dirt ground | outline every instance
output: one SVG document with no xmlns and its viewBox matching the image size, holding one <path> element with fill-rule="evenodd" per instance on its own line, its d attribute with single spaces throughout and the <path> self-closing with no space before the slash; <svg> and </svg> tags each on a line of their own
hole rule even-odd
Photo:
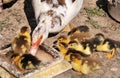
<svg viewBox="0 0 120 78">
<path fill-rule="evenodd" d="M 110 18 L 106 11 L 106 7 L 105 4 L 106 0 L 84 0 L 83 6 L 78 15 L 71 21 L 74 25 L 74 26 L 87 25 L 90 29 L 90 34 L 94 36 L 95 34 L 100 32 L 104 34 L 106 38 L 107 37 L 110 38 L 114 40 L 120 41 L 120 23 L 117 22 Z M 1 13 L 0 14 L 0 47 L 5 46 L 3 45 L 9 44 L 12 40 L 13 36 L 18 33 L 20 28 L 25 25 L 31 28 L 32 29 L 34 29 L 36 25 L 35 19 L 34 17 L 34 13 L 30 3 L 31 2 L 30 0 L 26 0 L 25 2 L 22 0 L 18 0 L 12 7 L 8 8 L 7 8 Z M 99 59 L 102 64 L 102 68 L 101 69 L 87 75 L 77 75 L 72 69 L 65 72 L 53 78 L 120 78 L 120 50 L 118 50 L 113 58 L 109 59 L 105 58 L 106 53 L 97 53 L 96 52 L 95 57 Z M 12 76 L 8 74 L 10 73 L 6 73 L 6 71 L 1 68 L 0 69 L 0 74 L 1 78 L 15 78 Z M 48 39 L 47 38 L 46 42 L 51 42 L 51 43 L 53 42 L 55 37 L 52 37 Z M 100 8 L 99 7 L 97 7 L 102 5 L 104 7 Z M 6 75 L 6 76 L 4 75 L 5 73 Z M 52 42 L 51 41 L 52 39 Z"/>
</svg>

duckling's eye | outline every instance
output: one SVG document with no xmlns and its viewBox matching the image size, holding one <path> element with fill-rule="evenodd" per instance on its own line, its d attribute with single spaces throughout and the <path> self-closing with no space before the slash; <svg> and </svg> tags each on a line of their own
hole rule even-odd
<svg viewBox="0 0 120 78">
<path fill-rule="evenodd" d="M 70 44 L 70 46 L 73 46 L 73 44 Z"/>
<path fill-rule="evenodd" d="M 62 44 L 59 44 L 59 46 L 62 46 Z"/>
</svg>

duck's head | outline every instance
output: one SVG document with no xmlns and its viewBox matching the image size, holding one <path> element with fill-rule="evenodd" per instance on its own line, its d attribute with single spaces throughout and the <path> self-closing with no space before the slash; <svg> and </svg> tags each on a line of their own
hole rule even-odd
<svg viewBox="0 0 120 78">
<path fill-rule="evenodd" d="M 20 31 L 20 33 L 22 33 L 29 32 L 29 28 L 27 26 L 23 26 Z"/>
<path fill-rule="evenodd" d="M 70 39 L 68 37 L 64 36 L 60 36 L 58 39 L 58 42 L 63 42 L 67 44 L 69 43 Z"/>
<path fill-rule="evenodd" d="M 67 49 L 67 47 L 68 47 L 66 43 L 62 42 L 61 42 L 57 45 L 59 49 Z"/>
<path fill-rule="evenodd" d="M 52 46 L 56 48 L 56 45 L 63 44 L 63 45 L 67 45 L 69 43 L 70 39 L 68 38 L 66 37 L 68 36 L 62 36 L 58 37 L 56 41 L 53 42 L 54 45 Z"/>
<path fill-rule="evenodd" d="M 81 46 L 77 40 L 71 40 L 68 45 L 68 48 L 77 49 L 79 45 L 80 46 Z"/>
<path fill-rule="evenodd" d="M 44 19 L 42 22 L 40 21 L 37 26 L 34 30 L 32 34 L 32 43 L 31 47 L 30 54 L 35 55 L 38 49 L 39 45 L 41 45 L 45 39 L 46 40 L 48 37 L 49 31 L 50 27 L 49 29 L 50 25 L 50 22 L 49 21 Z"/>
<path fill-rule="evenodd" d="M 105 38 L 103 34 L 101 33 L 99 33 L 95 35 L 95 40 L 97 44 L 100 44 L 104 42 Z"/>
<path fill-rule="evenodd" d="M 72 53 L 70 57 L 70 59 L 72 62 L 76 62 L 80 60 L 82 60 L 82 58 L 80 54 L 78 53 Z"/>
</svg>

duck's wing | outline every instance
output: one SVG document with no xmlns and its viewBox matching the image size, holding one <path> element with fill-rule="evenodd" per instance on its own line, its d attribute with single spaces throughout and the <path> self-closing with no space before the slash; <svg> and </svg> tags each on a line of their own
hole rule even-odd
<svg viewBox="0 0 120 78">
<path fill-rule="evenodd" d="M 66 3 L 67 5 L 66 6 L 69 8 L 67 9 L 66 19 L 65 19 L 65 24 L 69 23 L 77 15 L 81 8 L 82 8 L 83 0 L 66 0 Z M 70 2 L 70 1 L 72 1 Z M 72 2 L 72 3 L 71 3 Z"/>
</svg>

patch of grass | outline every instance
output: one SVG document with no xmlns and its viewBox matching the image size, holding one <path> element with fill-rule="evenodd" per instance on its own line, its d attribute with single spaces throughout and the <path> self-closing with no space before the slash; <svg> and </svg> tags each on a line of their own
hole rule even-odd
<svg viewBox="0 0 120 78">
<path fill-rule="evenodd" d="M 105 16 L 107 15 L 102 11 L 103 10 L 99 8 L 95 8 L 87 7 L 83 9 L 86 11 L 86 12 L 88 16 L 95 16 L 95 15 L 104 17 Z"/>
<path fill-rule="evenodd" d="M 7 25 L 7 20 L 2 20 L 4 21 L 0 21 L 0 33 L 2 31 L 5 26 L 7 26 L 6 23 Z"/>
<path fill-rule="evenodd" d="M 87 22 L 93 26 L 94 28 L 99 29 L 100 27 L 100 26 L 97 21 L 93 20 L 92 18 L 88 17 L 88 20 L 85 21 Z"/>
</svg>

